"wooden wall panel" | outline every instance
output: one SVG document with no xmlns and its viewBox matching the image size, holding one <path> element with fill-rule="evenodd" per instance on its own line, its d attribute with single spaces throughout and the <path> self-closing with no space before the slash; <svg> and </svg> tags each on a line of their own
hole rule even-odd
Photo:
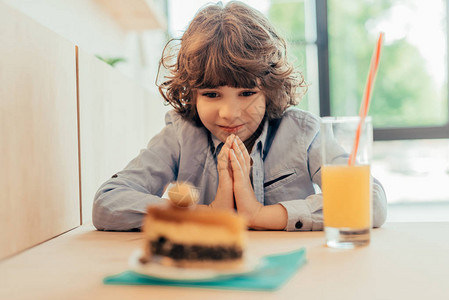
<svg viewBox="0 0 449 300">
<path fill-rule="evenodd" d="M 99 186 L 114 174 L 124 168 L 131 159 L 138 155 L 139 151 L 146 146 L 151 137 L 160 131 L 164 124 L 164 116 L 169 107 L 165 107 L 161 96 L 150 92 L 113 68 L 79 48 L 78 54 L 79 72 L 80 137 L 81 155 L 82 223 L 89 223 L 91 219 L 93 198 Z"/>
<path fill-rule="evenodd" d="M 58 235 L 80 225 L 77 119 L 75 52 L 74 45 L 67 41 L 0 1 L 0 196 L 0 258 L 6 257 Z"/>
</svg>

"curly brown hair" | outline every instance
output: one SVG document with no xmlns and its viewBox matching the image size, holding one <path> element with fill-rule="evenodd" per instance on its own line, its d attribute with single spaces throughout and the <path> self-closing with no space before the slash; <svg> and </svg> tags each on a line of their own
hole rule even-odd
<svg viewBox="0 0 449 300">
<path fill-rule="evenodd" d="M 163 52 L 159 67 L 158 78 L 162 67 L 169 71 L 169 75 L 164 77 L 164 81 L 158 85 L 160 93 L 169 104 L 183 117 L 200 125 L 195 103 L 197 89 L 224 86 L 250 88 L 259 87 L 265 95 L 267 103 L 266 116 L 270 119 L 280 118 L 285 110 L 299 101 L 296 91 L 297 87 L 305 87 L 303 76 L 299 73 L 295 73 L 293 67 L 287 60 L 286 42 L 277 33 L 266 17 L 256 10 L 238 1 L 232 1 L 225 6 L 221 3 L 205 5 L 196 15 L 181 38 L 179 50 L 172 46 L 177 39 L 168 42 Z M 173 50 L 178 53 L 173 54 Z"/>
</svg>

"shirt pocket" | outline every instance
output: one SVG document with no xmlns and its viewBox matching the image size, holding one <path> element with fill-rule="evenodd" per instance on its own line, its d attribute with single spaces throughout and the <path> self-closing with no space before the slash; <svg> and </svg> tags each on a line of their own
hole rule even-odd
<svg viewBox="0 0 449 300">
<path fill-rule="evenodd" d="M 297 177 L 297 174 L 296 169 L 292 168 L 290 169 L 286 169 L 271 175 L 264 180 L 264 189 L 265 193 L 267 193 L 292 181 Z"/>
</svg>

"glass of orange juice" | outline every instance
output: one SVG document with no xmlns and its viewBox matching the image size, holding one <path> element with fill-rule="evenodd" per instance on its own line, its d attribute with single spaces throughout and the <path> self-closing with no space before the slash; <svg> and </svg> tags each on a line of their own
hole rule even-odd
<svg viewBox="0 0 449 300">
<path fill-rule="evenodd" d="M 322 162 L 321 173 L 323 201 L 323 213 L 326 242 L 327 246 L 334 248 L 351 248 L 368 245 L 370 241 L 372 194 L 372 182 L 370 172 L 370 167 L 372 154 L 373 134 L 371 117 L 366 117 L 360 131 L 358 146 L 354 163 L 349 164 L 349 157 L 354 148 L 360 117 L 323 117 L 321 123 L 321 142 Z"/>
</svg>

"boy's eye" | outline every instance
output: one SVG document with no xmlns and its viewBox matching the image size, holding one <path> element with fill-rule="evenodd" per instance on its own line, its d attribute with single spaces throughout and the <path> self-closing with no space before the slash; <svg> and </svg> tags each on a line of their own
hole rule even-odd
<svg viewBox="0 0 449 300">
<path fill-rule="evenodd" d="M 245 91 L 240 94 L 244 97 L 248 97 L 253 95 L 257 93 L 256 91 Z"/>
<path fill-rule="evenodd" d="M 219 95 L 217 93 L 213 92 L 204 92 L 206 93 L 202 93 L 202 96 L 210 98 L 215 98 Z"/>
</svg>

